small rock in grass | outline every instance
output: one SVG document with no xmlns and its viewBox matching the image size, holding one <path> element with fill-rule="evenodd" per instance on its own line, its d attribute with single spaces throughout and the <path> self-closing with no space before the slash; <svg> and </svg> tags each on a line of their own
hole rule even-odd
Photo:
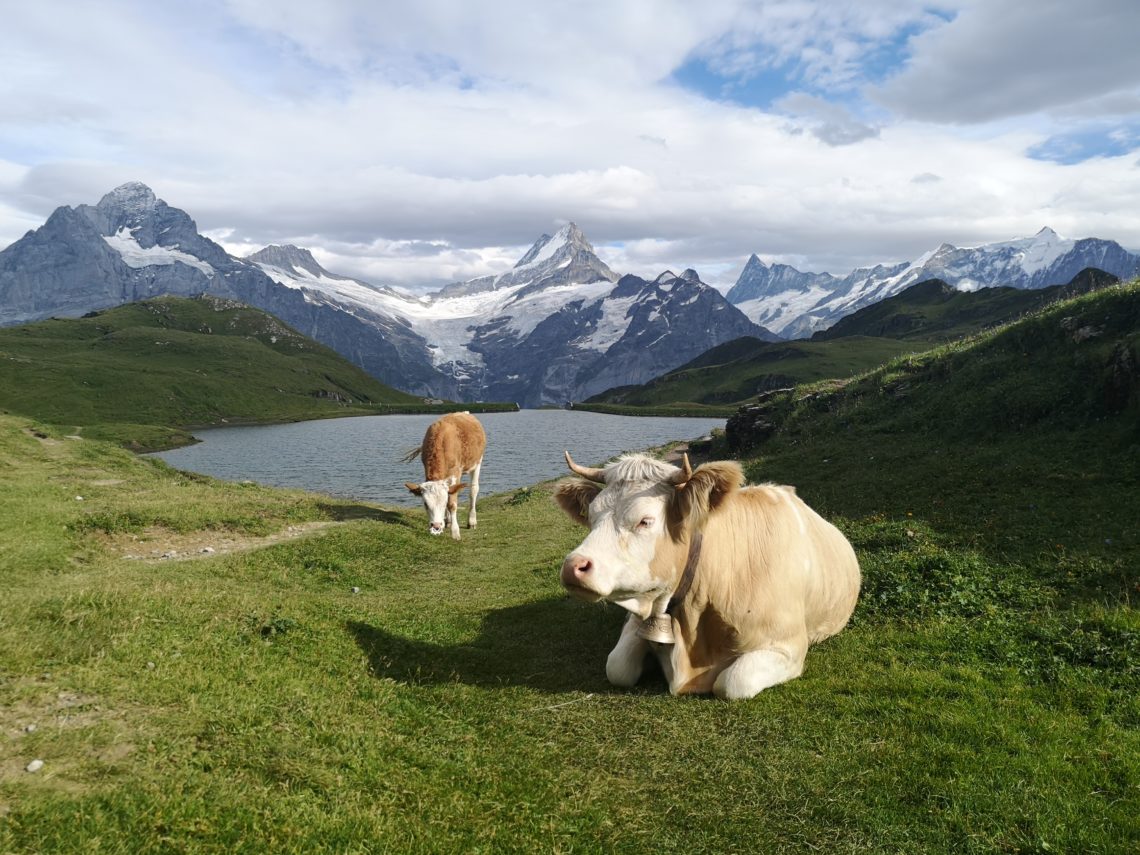
<svg viewBox="0 0 1140 855">
<path fill-rule="evenodd" d="M 78 501 L 82 501 L 84 500 L 82 496 L 77 495 L 75 498 Z"/>
<path fill-rule="evenodd" d="M 38 728 L 37 724 L 33 723 L 29 723 L 24 728 L 25 733 L 31 733 L 35 732 Z"/>
<path fill-rule="evenodd" d="M 44 766 L 44 762 L 39 759 L 33 759 L 26 767 L 26 772 L 33 773 L 40 771 Z"/>
<path fill-rule="evenodd" d="M 200 552 L 202 554 L 213 554 L 216 550 L 212 547 L 206 546 L 201 549 Z"/>
<path fill-rule="evenodd" d="M 356 586 L 351 587 L 351 593 L 356 594 L 360 593 L 360 588 Z"/>
</svg>

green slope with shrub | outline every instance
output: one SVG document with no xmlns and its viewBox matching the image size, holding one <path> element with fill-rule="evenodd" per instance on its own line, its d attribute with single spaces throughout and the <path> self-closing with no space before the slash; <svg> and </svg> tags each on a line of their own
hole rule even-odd
<svg viewBox="0 0 1140 855">
<path fill-rule="evenodd" d="M 1140 527 L 1140 412 L 1135 363 L 1140 327 L 1140 286 L 1132 284 L 1059 305 L 1035 318 L 890 365 L 845 383 L 816 384 L 773 399 L 773 435 L 740 455 L 752 479 L 786 482 L 852 538 L 865 576 L 852 625 L 810 652 L 804 676 L 739 704 L 669 696 L 659 675 L 628 691 L 607 685 L 603 667 L 625 613 L 565 598 L 557 581 L 559 563 L 584 534 L 553 506 L 548 484 L 480 501 L 480 527 L 457 542 L 427 536 L 422 513 L 213 481 L 12 416 L 0 417 L 0 567 L 6 588 L 0 628 L 0 849 L 6 852 L 611 852 L 1126 853 L 1140 844 Z"/>
<path fill-rule="evenodd" d="M 345 415 L 429 410 L 421 399 L 383 385 L 329 349 L 305 337 L 258 309 L 209 296 L 196 299 L 159 298 L 104 311 L 80 319 L 52 320 L 0 330 L 0 409 L 56 424 L 85 427 L 84 434 L 116 439 L 137 447 L 158 447 L 180 441 L 176 429 L 224 423 L 277 422 Z"/>
</svg>

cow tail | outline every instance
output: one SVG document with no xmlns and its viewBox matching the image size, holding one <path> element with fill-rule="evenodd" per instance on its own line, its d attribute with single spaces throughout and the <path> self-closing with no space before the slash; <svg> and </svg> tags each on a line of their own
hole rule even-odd
<svg viewBox="0 0 1140 855">
<path fill-rule="evenodd" d="M 409 462 L 415 459 L 421 455 L 422 447 L 418 446 L 403 454 L 402 462 Z"/>
</svg>

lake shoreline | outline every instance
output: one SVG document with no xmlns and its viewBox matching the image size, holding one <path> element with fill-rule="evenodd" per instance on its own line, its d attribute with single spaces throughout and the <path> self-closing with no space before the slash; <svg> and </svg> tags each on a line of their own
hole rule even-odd
<svg viewBox="0 0 1140 855">
<path fill-rule="evenodd" d="M 177 468 L 226 480 L 306 490 L 355 500 L 412 505 L 403 483 L 423 480 L 422 463 L 402 460 L 409 448 L 417 447 L 435 414 L 391 414 L 391 418 L 378 420 L 365 416 L 260 425 L 230 425 L 201 429 L 195 444 L 150 453 Z M 478 414 L 488 436 L 488 450 L 481 480 L 481 495 L 512 490 L 549 480 L 565 474 L 564 450 L 586 464 L 599 464 L 619 454 L 692 442 L 725 425 L 722 418 L 623 416 L 565 409 L 524 410 Z"/>
</svg>

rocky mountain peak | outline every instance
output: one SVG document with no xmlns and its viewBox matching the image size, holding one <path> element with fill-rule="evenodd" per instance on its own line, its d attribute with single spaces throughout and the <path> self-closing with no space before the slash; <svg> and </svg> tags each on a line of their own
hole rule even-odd
<svg viewBox="0 0 1140 855">
<path fill-rule="evenodd" d="M 141 216 L 152 214 L 158 202 L 156 195 L 147 185 L 137 181 L 131 181 L 121 185 L 104 195 L 96 206 L 97 210 L 109 214 L 130 214 Z"/>
<path fill-rule="evenodd" d="M 318 277 L 326 272 L 313 256 L 310 250 L 292 245 L 269 245 L 245 257 L 247 261 L 269 265 L 284 269 L 290 269 L 295 272 L 304 271 Z"/>
<path fill-rule="evenodd" d="M 180 245 L 184 247 L 200 244 L 204 239 L 198 235 L 196 224 L 184 211 L 168 206 L 143 182 L 131 181 L 117 187 L 105 195 L 95 206 L 79 205 L 76 211 L 84 217 L 105 237 L 112 237 L 124 231 L 130 232 L 130 238 L 145 249 L 159 244 L 170 246 Z M 202 250 L 208 254 L 216 254 L 220 249 L 213 247 Z"/>
<path fill-rule="evenodd" d="M 570 222 L 552 236 L 543 234 L 515 265 L 515 269 L 542 266 L 554 266 L 575 255 L 585 255 L 596 258 L 593 248 L 584 234 L 575 223 Z"/>
<path fill-rule="evenodd" d="M 517 295 L 523 296 L 551 287 L 573 283 L 586 283 L 602 281 L 616 282 L 619 278 L 595 253 L 593 247 L 577 225 L 570 222 L 552 236 L 543 234 L 508 272 L 494 277 L 484 277 L 451 284 L 432 295 L 433 300 L 497 291 L 504 288 L 522 286 Z"/>
</svg>

